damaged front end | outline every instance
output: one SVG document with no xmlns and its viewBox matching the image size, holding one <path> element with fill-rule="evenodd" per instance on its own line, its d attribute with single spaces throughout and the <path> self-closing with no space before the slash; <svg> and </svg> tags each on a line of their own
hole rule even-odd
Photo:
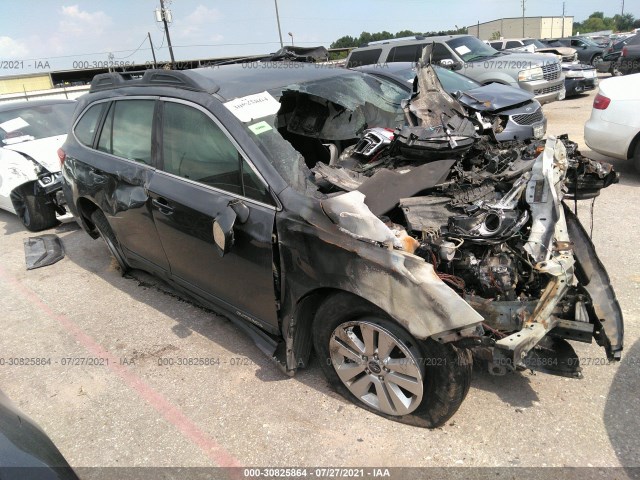
<svg viewBox="0 0 640 480">
<path fill-rule="evenodd" d="M 581 377 L 579 360 L 568 340 L 590 343 L 594 337 L 610 360 L 619 360 L 623 346 L 623 316 L 606 272 L 586 232 L 565 201 L 594 198 L 601 189 L 619 181 L 611 166 L 584 158 L 566 135 L 537 142 L 512 142 L 498 146 L 473 136 L 462 109 L 442 93 L 430 67 L 420 69 L 417 81 L 421 91 L 404 106 L 408 126 L 391 131 L 379 128 L 367 130 L 331 164 L 318 163 L 312 170 L 320 191 L 330 197 L 321 203 L 325 212 L 338 228 L 354 237 L 422 258 L 447 289 L 449 297 L 462 299 L 482 317 L 480 325 L 472 314 L 466 322 L 457 317 L 454 330 L 431 332 L 430 338 L 473 348 L 477 358 L 486 361 L 490 373 L 498 375 L 526 368 L 572 377 Z M 426 338 L 409 323 L 405 326 L 418 338 Z"/>
</svg>

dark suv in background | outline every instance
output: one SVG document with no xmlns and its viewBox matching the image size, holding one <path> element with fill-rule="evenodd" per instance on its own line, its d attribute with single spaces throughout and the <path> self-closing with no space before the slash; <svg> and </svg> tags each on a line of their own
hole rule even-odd
<svg viewBox="0 0 640 480">
<path fill-rule="evenodd" d="M 600 46 L 587 37 L 574 36 L 573 37 L 554 39 L 543 39 L 542 42 L 550 46 L 561 47 L 571 47 L 576 49 L 579 61 L 593 66 L 597 65 L 602 60 L 606 50 L 604 47 Z"/>
</svg>

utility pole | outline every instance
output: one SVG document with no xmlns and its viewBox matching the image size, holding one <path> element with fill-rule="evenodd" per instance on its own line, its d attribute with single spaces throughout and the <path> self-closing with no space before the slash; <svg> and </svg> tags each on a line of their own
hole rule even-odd
<svg viewBox="0 0 640 480">
<path fill-rule="evenodd" d="M 165 32 L 171 60 L 171 69 L 174 69 L 175 61 L 171 42 L 168 25 L 167 18 L 168 9 L 165 8 L 164 4 L 164 0 L 160 0 L 161 12 L 160 11 L 162 21 L 164 25 Z M 170 12 L 169 15 L 170 17 Z"/>
<path fill-rule="evenodd" d="M 525 37 L 525 4 L 526 0 L 521 0 L 522 10 L 522 36 Z"/>
<path fill-rule="evenodd" d="M 281 30 L 279 15 L 278 8 L 277 0 L 274 0 L 275 4 L 276 15 L 278 28 L 279 37 L 281 49 L 283 48 L 283 42 Z"/>
<path fill-rule="evenodd" d="M 624 14 L 624 0 L 622 0 L 622 5 L 621 16 L 625 15 Z"/>
<path fill-rule="evenodd" d="M 565 2 L 563 1 L 562 20 L 562 33 L 561 37 L 564 38 L 565 38 Z"/>
<path fill-rule="evenodd" d="M 149 31 L 148 33 L 148 38 L 150 45 L 152 53 L 153 59 L 153 68 L 156 69 L 157 67 L 157 63 L 154 48 L 150 35 Z"/>
</svg>

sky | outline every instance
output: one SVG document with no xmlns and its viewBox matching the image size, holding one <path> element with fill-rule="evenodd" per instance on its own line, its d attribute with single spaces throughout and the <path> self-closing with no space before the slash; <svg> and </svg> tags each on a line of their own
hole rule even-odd
<svg viewBox="0 0 640 480">
<path fill-rule="evenodd" d="M 144 63 L 153 59 L 147 37 L 149 32 L 159 60 L 169 60 L 169 54 L 162 24 L 156 22 L 154 12 L 161 0 L 2 0 L 0 20 L 0 76 L 14 75 L 99 66 L 110 61 Z M 328 45 L 343 35 L 357 36 L 363 31 L 375 32 L 385 30 L 394 33 L 401 30 L 426 31 L 446 30 L 504 17 L 522 16 L 521 0 L 341 0 L 277 0 L 283 41 L 287 44 L 293 43 L 303 46 Z M 170 34 L 176 61 L 204 58 L 270 53 L 280 47 L 274 0 L 170 0 L 169 5 L 173 19 L 170 25 Z M 607 17 L 621 12 L 622 0 L 565 0 L 565 13 L 580 22 L 596 11 L 603 11 Z M 563 2 L 559 0 L 525 0 L 526 16 L 561 16 Z M 625 0 L 625 12 L 640 17 L 640 0 Z"/>
</svg>

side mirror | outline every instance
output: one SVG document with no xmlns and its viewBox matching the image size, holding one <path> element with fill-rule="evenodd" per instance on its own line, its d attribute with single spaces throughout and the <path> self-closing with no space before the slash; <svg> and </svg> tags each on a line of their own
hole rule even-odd
<svg viewBox="0 0 640 480">
<path fill-rule="evenodd" d="M 213 233 L 214 242 L 217 248 L 218 253 L 221 257 L 228 253 L 233 245 L 234 241 L 234 233 L 233 229 L 237 216 L 235 212 L 232 208 L 228 208 L 214 220 L 212 229 Z"/>
<path fill-rule="evenodd" d="M 587 45 L 582 45 L 582 49 L 585 50 L 587 49 Z"/>
<path fill-rule="evenodd" d="M 230 251 L 234 243 L 234 227 L 236 220 L 241 224 L 245 223 L 249 217 L 250 211 L 248 207 L 240 200 L 233 200 L 228 205 L 226 209 L 219 215 L 215 219 L 212 227 L 214 242 L 221 257 Z"/>
<path fill-rule="evenodd" d="M 439 62 L 439 65 L 444 68 L 452 69 L 455 64 L 455 62 L 451 59 L 444 59 Z"/>
</svg>

